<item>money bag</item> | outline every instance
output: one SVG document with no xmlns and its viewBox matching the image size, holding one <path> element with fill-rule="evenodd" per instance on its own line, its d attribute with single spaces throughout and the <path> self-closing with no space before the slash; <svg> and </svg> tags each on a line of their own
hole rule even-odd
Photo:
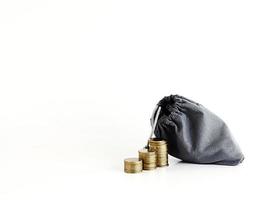
<svg viewBox="0 0 280 200">
<path fill-rule="evenodd" d="M 245 160 L 240 148 L 234 139 L 228 127 L 223 120 L 202 105 L 179 95 L 169 95 L 160 100 L 151 118 L 152 127 L 156 120 L 154 128 L 154 133 L 157 138 L 161 138 L 167 141 L 168 145 L 168 153 L 173 156 L 185 162 L 204 164 L 236 165 Z"/>
</svg>

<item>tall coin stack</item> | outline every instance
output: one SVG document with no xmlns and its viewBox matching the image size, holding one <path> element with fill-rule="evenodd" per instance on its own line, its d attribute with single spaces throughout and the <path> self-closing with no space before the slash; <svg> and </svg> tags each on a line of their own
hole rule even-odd
<svg viewBox="0 0 280 200">
<path fill-rule="evenodd" d="M 151 138 L 149 141 L 149 151 L 155 151 L 156 153 L 156 157 L 157 161 L 156 163 L 158 167 L 168 166 L 168 158 L 167 143 L 166 141 L 159 138 Z"/>
<path fill-rule="evenodd" d="M 142 149 L 138 151 L 139 155 L 139 160 L 140 158 L 143 162 L 143 169 L 146 170 L 152 170 L 156 168 L 157 166 L 156 152 L 154 151 L 149 151 L 149 150 L 145 148 L 143 149 Z"/>
</svg>

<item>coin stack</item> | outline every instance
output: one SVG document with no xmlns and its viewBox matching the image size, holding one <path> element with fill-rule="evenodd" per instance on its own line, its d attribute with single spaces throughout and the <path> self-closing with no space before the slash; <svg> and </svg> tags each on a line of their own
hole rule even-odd
<svg viewBox="0 0 280 200">
<path fill-rule="evenodd" d="M 168 156 L 167 147 L 167 143 L 166 141 L 159 138 L 153 138 L 149 140 L 149 149 L 150 151 L 154 151 L 156 152 L 157 162 L 156 162 L 158 167 L 167 166 L 168 164 Z"/>
<path fill-rule="evenodd" d="M 142 160 L 141 160 L 138 158 L 129 158 L 124 160 L 124 171 L 127 173 L 137 173 L 142 172 L 143 166 Z"/>
<path fill-rule="evenodd" d="M 143 162 L 143 169 L 146 170 L 152 170 L 156 168 L 157 167 L 156 152 L 154 151 L 149 151 L 149 150 L 145 148 L 143 149 L 142 149 L 138 151 L 139 155 L 139 160 L 140 158 Z"/>
</svg>

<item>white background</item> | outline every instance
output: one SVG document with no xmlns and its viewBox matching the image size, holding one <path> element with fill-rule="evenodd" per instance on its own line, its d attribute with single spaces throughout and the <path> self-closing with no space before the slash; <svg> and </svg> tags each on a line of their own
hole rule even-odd
<svg viewBox="0 0 280 200">
<path fill-rule="evenodd" d="M 280 2 L 270 0 L 203 1 L 127 0 L 113 1 L 104 0 L 74 1 L 66 0 L 40 1 L 0 0 L 0 200 L 113 199 L 218 199 L 279 199 L 280 135 L 279 121 L 280 105 L 279 85 L 280 49 Z M 139 174 L 124 174 L 123 169 L 123 158 L 137 156 L 137 150 L 143 147 L 150 132 L 149 118 L 156 104 L 162 97 L 171 94 L 179 94 L 203 104 L 226 121 L 246 157 L 244 163 L 235 167 L 187 164 L 170 157 L 170 166 Z"/>
</svg>

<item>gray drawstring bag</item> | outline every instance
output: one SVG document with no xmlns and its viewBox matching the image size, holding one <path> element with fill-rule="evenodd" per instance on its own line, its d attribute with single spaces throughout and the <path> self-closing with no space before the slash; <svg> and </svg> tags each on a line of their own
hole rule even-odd
<svg viewBox="0 0 280 200">
<path fill-rule="evenodd" d="M 200 104 L 178 95 L 172 95 L 163 98 L 158 104 L 151 118 L 152 132 L 158 138 L 165 139 L 168 143 L 168 153 L 173 156 L 185 162 L 204 164 L 237 165 L 245 159 L 238 145 L 232 137 L 230 131 L 225 123 L 217 116 Z"/>
</svg>

